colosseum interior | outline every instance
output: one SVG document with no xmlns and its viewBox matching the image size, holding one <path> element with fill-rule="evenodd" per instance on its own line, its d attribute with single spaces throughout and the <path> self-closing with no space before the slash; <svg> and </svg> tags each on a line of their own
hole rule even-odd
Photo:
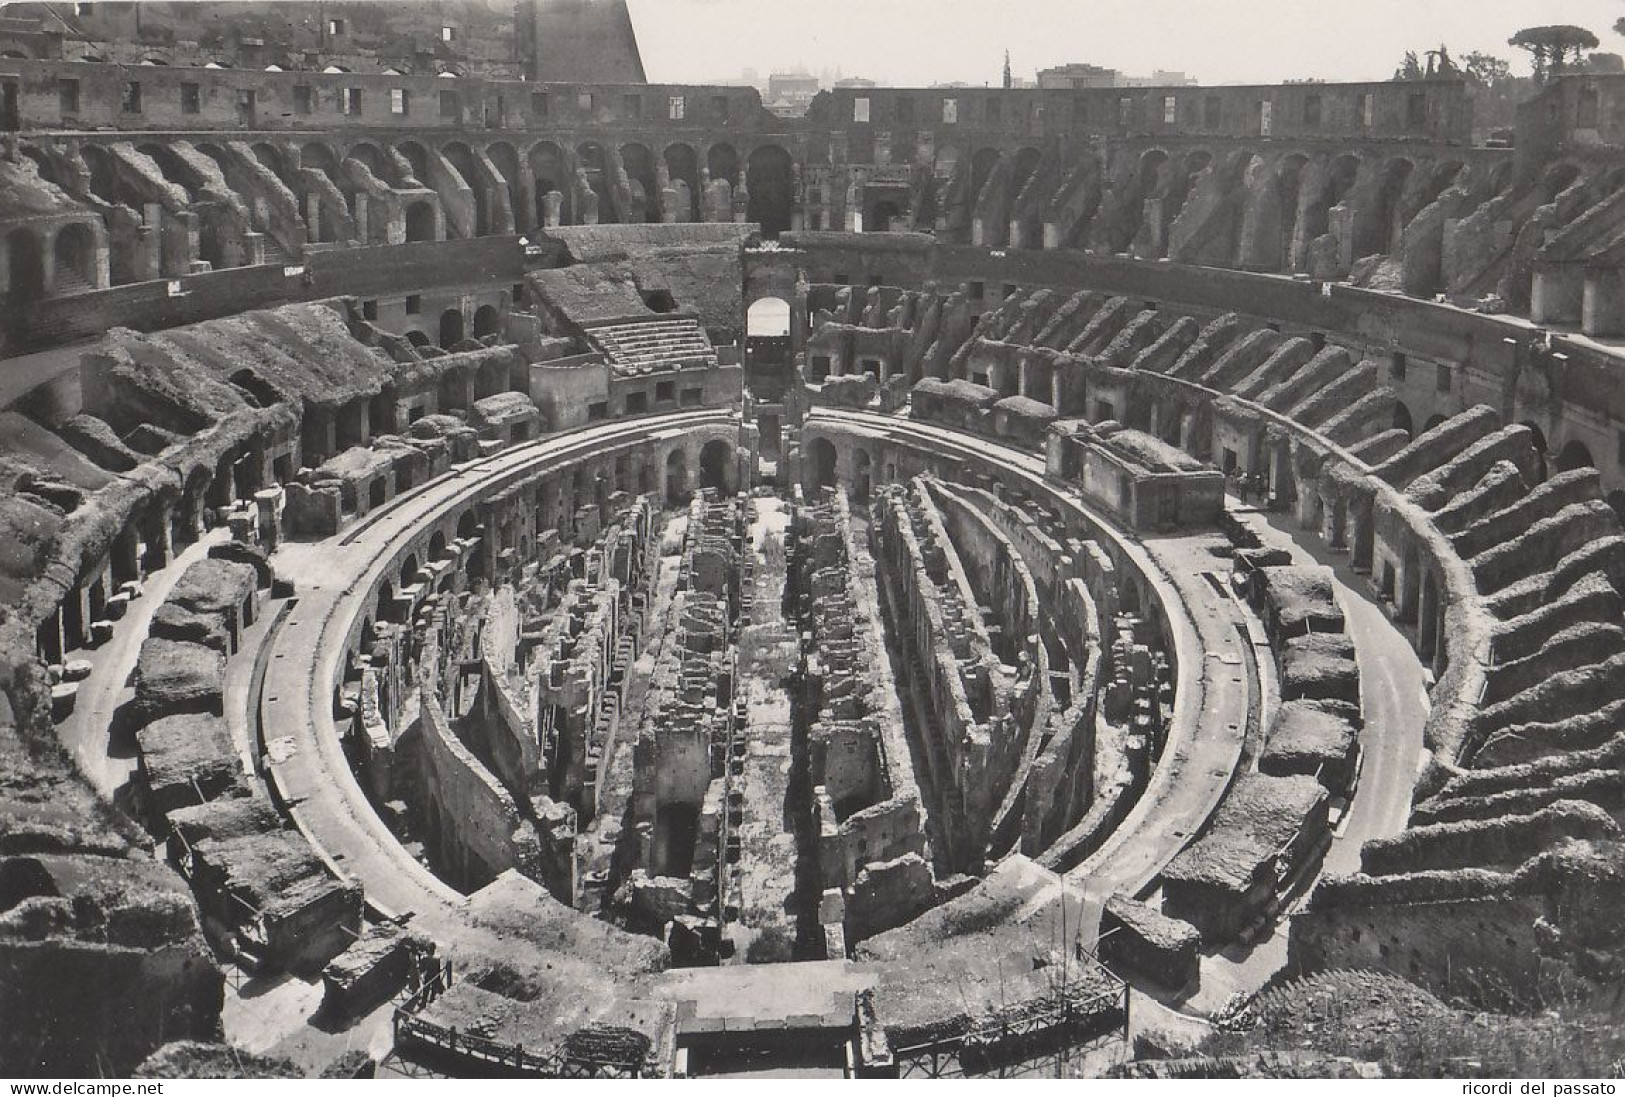
<svg viewBox="0 0 1625 1097">
<path fill-rule="evenodd" d="M 1625 359 L 1625 73 L 1555 73 L 1518 105 L 1513 136 L 1484 140 L 1471 82 L 1453 71 L 1414 80 L 1215 86 L 833 87 L 787 115 L 751 87 L 650 83 L 625 0 L 261 3 L 12 4 L 0 27 L 0 1074 L 65 1077 L 1328 1076 L 1625 1072 Z"/>
</svg>

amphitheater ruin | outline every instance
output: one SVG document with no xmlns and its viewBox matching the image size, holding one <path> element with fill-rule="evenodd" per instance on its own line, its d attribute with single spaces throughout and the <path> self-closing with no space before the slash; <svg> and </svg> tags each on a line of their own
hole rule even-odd
<svg viewBox="0 0 1625 1097">
<path fill-rule="evenodd" d="M 568 1077 L 1375 1074 L 1424 1069 L 1375 1039 L 1398 1019 L 1481 1036 L 1439 1069 L 1507 1074 L 1529 1024 L 1585 1032 L 1574 1073 L 1625 1068 L 1618 1022 L 1625 965 L 1625 74 L 1555 75 L 1519 107 L 1515 141 L 1479 141 L 1466 79 L 1198 87 L 833 89 L 787 118 L 749 87 L 648 83 L 624 1 L 300 4 L 231 5 L 9 4 L 0 36 L 0 1075 Z"/>
</svg>

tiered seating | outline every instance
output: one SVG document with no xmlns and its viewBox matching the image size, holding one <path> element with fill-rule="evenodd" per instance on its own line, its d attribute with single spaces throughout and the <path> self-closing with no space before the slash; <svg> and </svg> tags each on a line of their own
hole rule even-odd
<svg viewBox="0 0 1625 1097">
<path fill-rule="evenodd" d="M 619 322 L 586 328 L 586 335 L 592 345 L 607 356 L 617 373 L 640 374 L 670 369 L 715 367 L 718 361 L 716 352 L 697 321 L 690 317 L 636 322 Z"/>
</svg>

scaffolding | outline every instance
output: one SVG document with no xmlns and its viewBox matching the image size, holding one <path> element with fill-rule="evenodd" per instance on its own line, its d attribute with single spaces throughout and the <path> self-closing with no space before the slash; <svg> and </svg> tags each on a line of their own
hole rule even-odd
<svg viewBox="0 0 1625 1097">
<path fill-rule="evenodd" d="M 1114 1040 L 1129 1040 L 1129 986 L 1085 953 L 1081 970 L 1066 972 L 1057 969 L 1048 989 L 1040 995 L 992 1008 L 963 1025 L 944 1025 L 939 1035 L 891 1050 L 898 1078 L 941 1078 L 1020 1075 L 1066 1077 L 1073 1057 Z"/>
</svg>

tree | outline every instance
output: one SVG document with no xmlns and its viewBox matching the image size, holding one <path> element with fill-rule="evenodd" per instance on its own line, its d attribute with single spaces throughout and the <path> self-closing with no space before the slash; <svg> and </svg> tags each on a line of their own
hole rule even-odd
<svg viewBox="0 0 1625 1097">
<path fill-rule="evenodd" d="M 1407 51 L 1401 67 L 1395 72 L 1394 80 L 1416 80 L 1423 79 L 1425 75 L 1417 53 L 1413 51 Z"/>
<path fill-rule="evenodd" d="M 1530 52 L 1536 82 L 1544 82 L 1583 60 L 1583 50 L 1596 48 L 1601 43 L 1593 33 L 1581 27 L 1570 25 L 1549 25 L 1521 29 L 1508 40 L 1508 44 Z"/>
<path fill-rule="evenodd" d="M 1463 56 L 1463 71 L 1467 79 L 1486 88 L 1495 88 L 1511 77 L 1511 65 L 1505 59 L 1481 52 L 1472 52 Z"/>
<path fill-rule="evenodd" d="M 1437 50 L 1427 50 L 1428 63 L 1426 76 L 1443 78 L 1460 76 L 1460 70 L 1448 53 L 1447 47 L 1441 43 Z"/>
</svg>

